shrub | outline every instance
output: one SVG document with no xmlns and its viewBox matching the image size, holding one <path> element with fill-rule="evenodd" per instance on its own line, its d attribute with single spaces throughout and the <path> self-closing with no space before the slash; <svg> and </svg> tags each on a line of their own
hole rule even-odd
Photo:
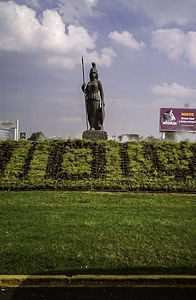
<svg viewBox="0 0 196 300">
<path fill-rule="evenodd" d="M 47 140 L 35 142 L 25 141 L 12 142 L 12 141 L 0 142 L 0 188 L 5 189 L 35 189 L 40 188 L 49 189 L 87 189 L 149 191 L 173 191 L 196 192 L 196 143 L 183 142 L 179 143 L 170 142 L 144 141 L 130 142 L 122 144 L 112 141 L 106 141 L 94 142 L 76 139 L 77 140 Z"/>
</svg>

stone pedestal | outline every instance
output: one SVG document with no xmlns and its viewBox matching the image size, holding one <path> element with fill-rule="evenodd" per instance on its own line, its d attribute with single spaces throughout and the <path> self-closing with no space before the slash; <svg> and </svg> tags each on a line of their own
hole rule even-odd
<svg viewBox="0 0 196 300">
<path fill-rule="evenodd" d="M 87 130 L 85 131 L 84 131 L 82 135 L 82 139 L 92 140 L 93 141 L 104 140 L 108 140 L 108 136 L 107 132 L 100 130 Z"/>
</svg>

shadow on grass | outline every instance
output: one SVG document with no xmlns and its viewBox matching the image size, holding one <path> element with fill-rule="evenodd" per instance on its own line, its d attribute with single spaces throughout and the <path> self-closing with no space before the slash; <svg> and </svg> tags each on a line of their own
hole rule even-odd
<svg viewBox="0 0 196 300">
<path fill-rule="evenodd" d="M 69 270 L 49 270 L 46 272 L 39 272 L 32 275 L 65 275 L 69 276 L 81 274 L 79 275 L 196 275 L 196 266 L 191 266 L 193 267 L 177 267 L 173 268 L 163 267 L 159 268 L 155 267 L 141 268 L 127 268 L 105 269 L 92 269 L 88 268 L 84 269 L 83 268 L 79 269 Z"/>
<path fill-rule="evenodd" d="M 34 273 L 33 275 L 64 275 L 69 276 L 81 274 L 79 275 L 196 275 L 196 266 L 192 266 L 194 267 L 176 267 L 174 268 L 162 267 L 134 268 L 127 268 L 105 269 L 89 269 L 91 268 L 82 269 L 84 268 L 71 270 L 72 269 L 66 270 L 53 270 L 51 269 L 47 271 L 43 272 Z"/>
</svg>

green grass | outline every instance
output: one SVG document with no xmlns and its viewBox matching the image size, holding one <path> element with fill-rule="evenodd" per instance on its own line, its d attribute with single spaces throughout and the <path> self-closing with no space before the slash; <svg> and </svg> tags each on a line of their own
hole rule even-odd
<svg viewBox="0 0 196 300">
<path fill-rule="evenodd" d="M 195 228 L 196 222 L 195 216 L 196 210 L 196 195 L 166 194 L 111 193 L 91 192 L 39 191 L 24 191 L 12 192 L 0 191 L 0 274 L 64 274 L 68 275 L 75 274 L 196 274 L 196 232 Z"/>
</svg>

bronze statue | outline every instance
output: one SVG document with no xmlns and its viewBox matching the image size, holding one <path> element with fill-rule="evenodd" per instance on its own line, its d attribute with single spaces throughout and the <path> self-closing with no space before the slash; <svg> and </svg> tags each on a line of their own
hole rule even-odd
<svg viewBox="0 0 196 300">
<path fill-rule="evenodd" d="M 103 128 L 104 114 L 104 109 L 105 105 L 104 100 L 104 94 L 101 81 L 99 80 L 98 79 L 98 75 L 95 62 L 92 62 L 92 67 L 90 70 L 90 75 L 89 73 L 90 80 L 87 84 L 87 86 L 84 82 L 82 86 L 82 91 L 84 92 L 85 96 L 86 114 L 87 112 L 88 121 L 90 126 L 90 130 L 102 130 Z"/>
</svg>

